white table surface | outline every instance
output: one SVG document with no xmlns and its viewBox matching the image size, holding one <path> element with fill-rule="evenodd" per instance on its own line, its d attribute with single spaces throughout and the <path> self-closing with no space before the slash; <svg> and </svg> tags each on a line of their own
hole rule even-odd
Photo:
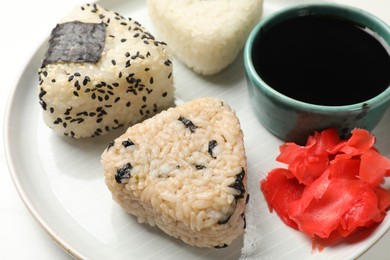
<svg viewBox="0 0 390 260">
<path fill-rule="evenodd" d="M 86 2 L 79 0 L 40 0 L 28 1 L 8 0 L 2 7 L 2 12 L 0 19 L 1 38 L 0 43 L 0 71 L 1 79 L 0 86 L 1 90 L 0 99 L 0 119 L 1 125 L 0 134 L 3 138 L 4 118 L 9 95 L 17 80 L 24 65 L 37 48 L 48 35 L 60 17 L 68 13 L 74 6 Z M 71 259 L 68 255 L 60 248 L 56 244 L 25 207 L 15 188 L 7 167 L 4 149 L 0 149 L 0 196 L 1 200 L 0 207 L 0 259 Z M 390 24 L 390 9 L 384 7 L 389 5 L 386 0 L 374 0 L 370 1 L 358 0 L 343 0 L 343 2 L 363 8 L 377 15 Z M 390 233 L 387 234 L 359 259 L 389 259 Z M 4 140 L 0 137 L 0 146 L 4 148 Z M 295 2 L 289 0 L 285 2 Z"/>
</svg>

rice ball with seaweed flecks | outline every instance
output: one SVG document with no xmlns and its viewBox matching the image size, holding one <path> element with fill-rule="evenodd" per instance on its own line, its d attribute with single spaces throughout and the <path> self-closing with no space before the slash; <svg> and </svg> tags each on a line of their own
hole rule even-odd
<svg viewBox="0 0 390 260">
<path fill-rule="evenodd" d="M 174 91 L 170 55 L 165 43 L 157 40 L 143 27 L 136 21 L 130 18 L 126 18 L 115 12 L 107 10 L 95 4 L 86 4 L 78 7 L 61 21 L 53 30 L 50 39 L 48 48 L 39 71 L 39 102 L 43 110 L 43 114 L 46 124 L 59 134 L 76 138 L 97 136 L 105 134 L 114 129 L 139 122 L 173 105 L 174 101 Z"/>
<path fill-rule="evenodd" d="M 128 212 L 136 216 L 139 222 L 157 226 L 169 235 L 178 238 L 191 245 L 201 247 L 225 247 L 242 234 L 245 227 L 245 206 L 249 196 L 246 189 L 247 169 L 242 130 L 239 121 L 234 112 L 227 103 L 215 98 L 206 97 L 197 99 L 170 109 L 131 127 L 121 136 L 111 143 L 103 153 L 101 161 L 104 169 L 105 181 L 114 199 Z"/>
</svg>

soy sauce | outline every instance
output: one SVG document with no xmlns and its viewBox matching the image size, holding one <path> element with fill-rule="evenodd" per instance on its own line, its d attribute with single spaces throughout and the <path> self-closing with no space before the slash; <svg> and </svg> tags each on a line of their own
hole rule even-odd
<svg viewBox="0 0 390 260">
<path fill-rule="evenodd" d="M 285 95 L 298 100 L 313 104 L 334 106 L 351 104 L 365 101 L 381 93 L 390 86 L 390 59 L 389 48 L 383 44 L 375 34 L 367 28 L 361 26 L 346 20 L 332 17 L 316 15 L 307 15 L 286 20 L 268 29 L 263 30 L 256 42 L 256 50 L 253 54 L 254 65 L 257 72 L 268 85 Z"/>
</svg>

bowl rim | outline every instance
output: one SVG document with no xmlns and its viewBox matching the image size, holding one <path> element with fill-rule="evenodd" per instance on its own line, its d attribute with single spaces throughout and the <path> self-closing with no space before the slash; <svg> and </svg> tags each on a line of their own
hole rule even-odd
<svg viewBox="0 0 390 260">
<path fill-rule="evenodd" d="M 279 102 L 294 109 L 303 110 L 315 111 L 324 113 L 329 112 L 346 111 L 344 112 L 360 110 L 366 107 L 376 107 L 386 103 L 390 104 L 390 84 L 386 89 L 376 96 L 358 103 L 343 105 L 324 105 L 314 104 L 294 99 L 277 91 L 270 86 L 257 74 L 252 61 L 252 49 L 256 38 L 260 30 L 265 26 L 273 22 L 280 17 L 287 14 L 296 14 L 301 15 L 312 14 L 314 10 L 329 11 L 337 10 L 337 16 L 353 20 L 350 16 L 346 17 L 347 12 L 351 13 L 362 18 L 381 29 L 381 31 L 386 33 L 386 40 L 382 35 L 378 35 L 383 44 L 387 45 L 387 49 L 390 56 L 390 26 L 374 15 L 362 9 L 342 4 L 334 3 L 308 3 L 306 4 L 298 4 L 284 8 L 263 19 L 253 28 L 248 37 L 244 49 L 244 65 L 245 71 L 250 80 L 255 81 L 254 87 L 273 99 L 277 97 Z M 363 26 L 369 27 L 367 24 Z"/>
</svg>

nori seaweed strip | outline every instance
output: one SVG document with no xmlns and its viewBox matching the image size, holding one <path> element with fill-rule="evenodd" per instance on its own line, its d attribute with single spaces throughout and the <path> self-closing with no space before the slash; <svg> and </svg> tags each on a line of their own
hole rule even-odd
<svg viewBox="0 0 390 260">
<path fill-rule="evenodd" d="M 78 21 L 73 21 L 59 24 L 52 30 L 51 37 L 49 41 L 49 46 L 41 66 L 43 67 L 49 64 L 61 61 L 66 62 L 84 62 L 95 63 L 99 61 L 105 44 L 106 30 L 106 25 L 103 23 L 85 23 Z"/>
<path fill-rule="evenodd" d="M 120 184 L 124 179 L 128 179 L 132 176 L 130 175 L 131 173 L 132 165 L 130 163 L 126 163 L 128 164 L 123 165 L 123 167 L 117 169 L 115 176 L 115 178 L 116 182 Z"/>
<path fill-rule="evenodd" d="M 197 126 L 193 124 L 193 122 L 186 118 L 182 116 L 181 116 L 177 119 L 182 122 L 185 126 L 186 127 L 192 132 L 190 133 L 194 133 L 196 128 L 197 128 Z"/>
</svg>

